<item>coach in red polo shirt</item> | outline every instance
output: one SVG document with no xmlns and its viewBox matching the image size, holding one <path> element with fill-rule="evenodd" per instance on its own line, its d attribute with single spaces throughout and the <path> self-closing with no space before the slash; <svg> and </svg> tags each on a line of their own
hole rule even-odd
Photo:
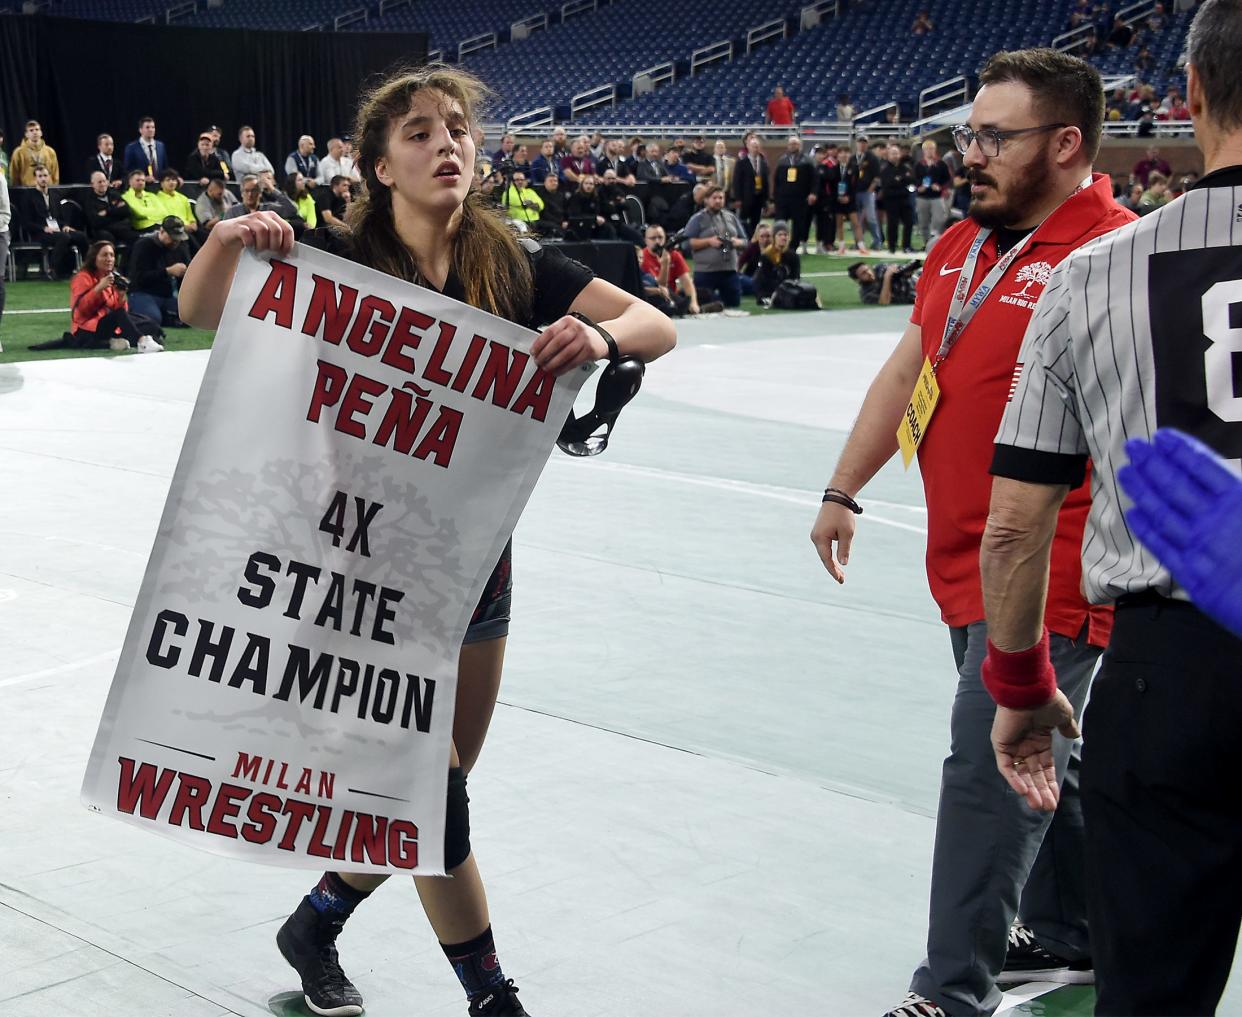
<svg viewBox="0 0 1242 1017">
<path fill-rule="evenodd" d="M 987 645 L 978 555 L 988 513 L 993 442 L 1013 381 L 1020 340 L 1052 269 L 1072 250 L 1134 218 L 1113 201 L 1109 177 L 1091 172 L 1104 114 L 1100 75 L 1085 62 L 1048 49 L 997 53 L 984 68 L 968 125 L 955 129 L 954 138 L 972 183 L 970 217 L 944 234 L 926 261 L 911 322 L 871 388 L 831 480 L 811 536 L 829 573 L 844 583 L 860 490 L 899 447 L 898 428 L 904 432 L 904 452 L 918 457 L 928 508 L 927 575 L 950 636 L 959 678 L 950 721 L 950 753 L 944 763 L 933 862 L 927 957 L 915 972 L 908 997 L 888 1012 L 891 1017 L 973 1017 L 992 1014 L 1001 1000 L 999 985 L 1035 980 L 1092 981 L 1082 869 L 1082 818 L 1077 793 L 1077 746 L 1061 738 L 1056 749 L 1057 775 L 1065 784 L 1056 818 L 1030 810 L 997 773 L 990 738 L 995 707 L 979 676 Z M 1110 609 L 1090 606 L 1080 594 L 1082 541 L 1090 490 L 1085 484 L 1067 498 L 1057 520 L 1047 614 L 1058 684 L 1079 711 L 1112 623 Z"/>
<path fill-rule="evenodd" d="M 766 118 L 768 123 L 772 125 L 793 125 L 796 109 L 794 103 L 785 95 L 782 85 L 777 85 L 766 107 Z"/>
</svg>

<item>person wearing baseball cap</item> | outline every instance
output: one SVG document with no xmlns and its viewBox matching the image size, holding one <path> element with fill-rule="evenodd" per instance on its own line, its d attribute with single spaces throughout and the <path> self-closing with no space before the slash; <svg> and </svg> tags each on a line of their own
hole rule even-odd
<svg viewBox="0 0 1242 1017">
<path fill-rule="evenodd" d="M 129 262 L 131 285 L 129 301 L 131 312 L 144 316 L 161 325 L 172 327 L 185 327 L 179 317 L 177 297 L 174 293 L 174 280 L 179 282 L 188 267 L 189 255 L 187 244 L 188 236 L 183 220 L 177 216 L 170 215 L 162 219 L 156 231 L 139 239 L 132 249 Z"/>
</svg>

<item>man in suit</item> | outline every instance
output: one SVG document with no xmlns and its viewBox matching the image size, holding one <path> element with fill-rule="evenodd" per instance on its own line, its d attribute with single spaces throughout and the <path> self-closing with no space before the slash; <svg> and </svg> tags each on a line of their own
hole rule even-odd
<svg viewBox="0 0 1242 1017">
<path fill-rule="evenodd" d="M 48 167 L 40 165 L 34 170 L 34 186 L 20 193 L 19 203 L 15 203 L 20 214 L 19 219 L 31 241 L 39 243 L 43 249 L 44 273 L 49 278 L 72 275 L 74 265 L 72 250 L 75 246 L 83 254 L 88 246 L 88 239 L 84 233 L 73 229 L 63 215 L 59 199 L 50 191 L 51 179 Z"/>
<path fill-rule="evenodd" d="M 127 174 L 137 170 L 143 170 L 148 183 L 153 183 L 158 179 L 160 172 L 168 167 L 168 160 L 164 143 L 155 138 L 156 126 L 154 119 L 148 116 L 140 119 L 138 127 L 139 138 L 127 145 L 124 154 L 124 166 Z"/>
<path fill-rule="evenodd" d="M 132 244 L 138 236 L 130 224 L 130 208 L 117 190 L 111 186 L 102 169 L 97 169 L 90 175 L 90 191 L 83 196 L 81 202 L 83 225 L 90 240 L 108 240 L 114 243 Z"/>
<path fill-rule="evenodd" d="M 763 214 L 770 190 L 769 168 L 758 138 L 751 136 L 747 143 L 747 155 L 737 161 L 733 176 L 733 198 L 738 203 L 739 215 L 745 226 L 747 235 L 752 235 Z"/>
<path fill-rule="evenodd" d="M 717 140 L 714 145 L 712 172 L 709 181 L 723 188 L 726 194 L 732 194 L 732 186 L 734 170 L 737 161 L 735 157 L 728 155 L 728 147 L 725 141 Z"/>
<path fill-rule="evenodd" d="M 668 174 L 667 167 L 662 157 L 662 150 L 659 144 L 653 142 L 646 150 L 646 156 L 638 161 L 636 169 L 636 175 L 639 182 L 655 182 L 659 181 L 670 182 L 674 179 Z"/>
<path fill-rule="evenodd" d="M 114 142 L 111 135 L 104 133 L 97 136 L 97 151 L 87 162 L 85 169 L 85 177 L 90 182 L 95 172 L 102 172 L 109 186 L 119 189 L 125 187 L 125 172 L 121 161 L 114 156 Z"/>
</svg>

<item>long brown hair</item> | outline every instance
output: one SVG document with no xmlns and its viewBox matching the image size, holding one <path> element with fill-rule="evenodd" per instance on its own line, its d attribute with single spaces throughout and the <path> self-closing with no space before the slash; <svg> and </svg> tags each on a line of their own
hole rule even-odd
<svg viewBox="0 0 1242 1017">
<path fill-rule="evenodd" d="M 480 80 L 466 71 L 440 64 L 430 64 L 418 69 L 401 71 L 387 77 L 362 97 L 353 132 L 358 145 L 357 166 L 363 179 L 362 195 L 348 208 L 346 226 L 359 259 L 368 266 L 408 281 L 425 284 L 412 254 L 396 232 L 390 189 L 376 177 L 376 161 L 386 154 L 392 122 L 407 113 L 417 92 L 435 90 L 460 103 L 468 127 L 474 124 L 477 110 L 490 93 Z M 464 287 L 467 303 L 516 322 L 528 319 L 533 299 L 533 280 L 529 260 L 518 242 L 515 228 L 479 192 L 470 192 L 463 203 L 452 245 L 452 269 Z"/>
</svg>

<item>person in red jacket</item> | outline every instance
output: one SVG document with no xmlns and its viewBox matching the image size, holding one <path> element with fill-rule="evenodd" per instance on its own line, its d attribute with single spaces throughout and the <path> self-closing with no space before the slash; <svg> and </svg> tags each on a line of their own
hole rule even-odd
<svg viewBox="0 0 1242 1017">
<path fill-rule="evenodd" d="M 128 312 L 127 281 L 115 272 L 116 254 L 114 246 L 106 241 L 97 241 L 88 249 L 83 267 L 72 279 L 70 285 L 70 300 L 72 315 L 72 345 L 79 348 L 108 348 L 114 351 L 136 349 L 140 352 L 159 352 L 164 348 L 149 335 L 139 335 L 137 322 Z"/>
</svg>

